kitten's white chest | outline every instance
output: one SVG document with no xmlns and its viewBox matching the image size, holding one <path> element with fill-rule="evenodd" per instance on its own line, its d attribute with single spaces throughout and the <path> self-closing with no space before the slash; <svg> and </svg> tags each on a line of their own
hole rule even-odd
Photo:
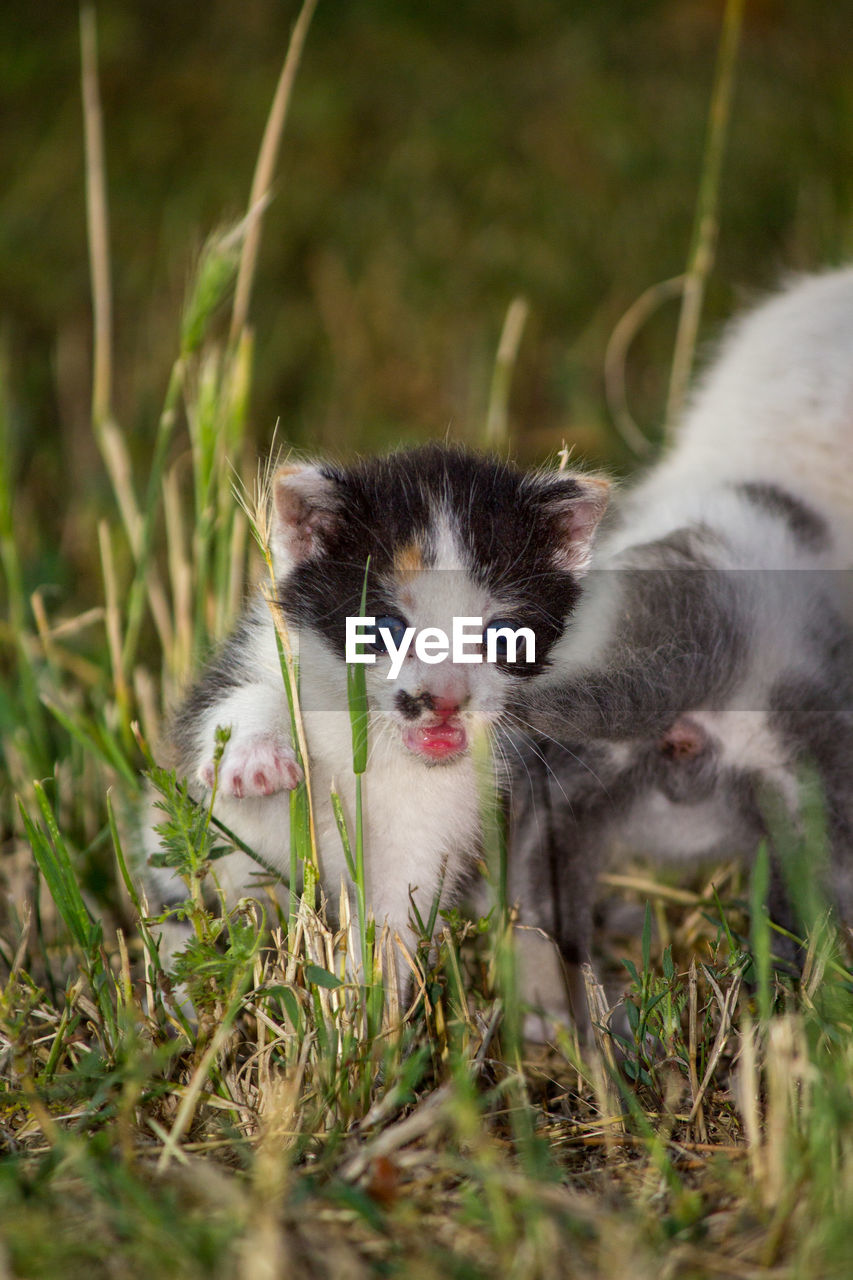
<svg viewBox="0 0 853 1280">
<path fill-rule="evenodd" d="M 428 766 L 402 750 L 399 743 L 380 739 L 372 746 L 368 768 L 361 781 L 366 891 L 378 923 L 388 922 L 400 931 L 410 916 L 410 891 L 422 915 L 428 912 L 437 893 L 450 894 L 476 853 L 479 827 L 479 802 L 475 767 L 469 755 L 448 765 Z M 347 731 L 330 738 L 327 725 L 325 739 L 321 745 L 313 734 L 311 781 L 322 879 L 332 893 L 348 876 L 341 837 L 330 800 L 332 789 L 340 798 L 351 847 L 356 835 L 355 777 L 352 772 L 350 739 Z"/>
</svg>

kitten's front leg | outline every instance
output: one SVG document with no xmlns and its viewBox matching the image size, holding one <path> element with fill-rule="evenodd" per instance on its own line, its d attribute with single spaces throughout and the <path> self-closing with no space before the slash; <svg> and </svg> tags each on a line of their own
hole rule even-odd
<svg viewBox="0 0 853 1280">
<path fill-rule="evenodd" d="M 303 772 L 296 758 L 290 735 L 290 713 L 283 684 L 274 678 L 249 679 L 222 691 L 222 673 L 215 667 L 208 671 L 179 709 L 172 726 L 172 738 L 177 750 L 178 771 L 208 792 L 215 788 L 220 800 L 238 800 L 263 798 L 294 789 L 303 779 Z M 223 729 L 229 733 L 224 750 L 217 745 Z M 235 659 L 226 669 L 232 680 Z"/>
<path fill-rule="evenodd" d="M 199 780 L 209 789 L 213 789 L 215 780 L 220 794 L 238 799 L 267 796 L 286 790 L 293 790 L 302 780 L 304 775 L 289 741 L 282 733 L 273 730 L 239 734 L 228 742 L 217 772 L 213 754 L 203 762 L 199 770 Z"/>
</svg>

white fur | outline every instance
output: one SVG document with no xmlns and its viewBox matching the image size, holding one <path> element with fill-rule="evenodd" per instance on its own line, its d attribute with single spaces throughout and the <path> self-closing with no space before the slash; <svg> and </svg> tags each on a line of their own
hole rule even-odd
<svg viewBox="0 0 853 1280">
<path fill-rule="evenodd" d="M 802 279 L 730 327 L 716 359 L 700 381 L 672 445 L 656 466 L 622 497 L 619 526 L 602 536 L 594 550 L 586 595 L 569 629 L 555 649 L 550 679 L 557 683 L 588 666 L 615 625 L 618 603 L 608 586 L 606 573 L 628 549 L 666 536 L 688 524 L 703 523 L 725 537 L 716 557 L 719 568 L 836 570 L 853 568 L 853 268 Z M 828 523 L 831 545 L 814 553 L 804 548 L 783 523 L 738 495 L 729 486 L 746 482 L 771 483 L 793 494 Z M 779 611 L 765 600 L 757 624 L 765 627 L 768 643 L 779 643 Z M 846 613 L 853 617 L 853 600 L 839 600 Z M 839 593 L 848 589 L 844 574 L 838 576 Z"/>
<path fill-rule="evenodd" d="M 593 567 L 605 569 L 630 547 L 659 538 L 689 523 L 703 523 L 722 536 L 712 555 L 719 568 L 737 570 L 845 570 L 853 566 L 853 268 L 802 279 L 729 327 L 718 356 L 699 384 L 670 451 L 627 497 L 623 522 L 598 548 Z M 774 786 L 793 812 L 797 802 L 797 766 L 766 722 L 766 690 L 781 671 L 797 668 L 798 626 L 788 626 L 790 579 L 784 574 L 755 574 L 751 616 L 754 652 L 760 655 L 731 695 L 730 707 L 713 712 L 700 708 L 684 708 L 721 746 L 721 764 L 757 772 Z M 676 854 L 706 856 L 723 850 L 729 834 L 727 815 L 709 803 L 708 813 L 693 809 L 686 824 L 684 809 L 658 793 L 638 807 L 629 826 L 632 846 L 664 857 Z M 771 483 L 794 495 L 827 523 L 831 541 L 826 548 L 805 549 L 786 524 L 738 495 L 728 486 L 745 482 Z M 599 597 L 582 613 L 572 641 L 563 641 L 567 663 L 581 665 L 598 627 L 599 640 L 612 622 L 606 572 L 598 576 Z M 809 591 L 823 592 L 827 578 L 798 579 L 798 611 L 807 612 Z M 849 614 L 849 603 L 843 599 L 847 574 L 830 575 L 839 590 L 837 604 Z"/>
<path fill-rule="evenodd" d="M 853 268 L 800 279 L 729 328 L 717 358 L 698 385 L 673 446 L 636 491 L 635 513 L 642 503 L 648 515 L 625 526 L 634 542 L 644 541 L 683 523 L 685 516 L 704 518 L 704 508 L 714 520 L 720 507 L 719 485 L 729 482 L 759 481 L 779 484 L 809 505 L 828 521 L 835 535 L 831 567 L 849 568 L 853 562 Z M 762 560 L 761 567 L 776 567 L 775 547 Z M 753 559 L 756 553 L 752 527 L 744 529 Z"/>
</svg>

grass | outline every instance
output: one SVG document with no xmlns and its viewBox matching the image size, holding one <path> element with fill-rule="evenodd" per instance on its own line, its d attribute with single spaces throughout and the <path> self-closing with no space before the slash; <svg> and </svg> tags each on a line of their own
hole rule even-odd
<svg viewBox="0 0 853 1280">
<path fill-rule="evenodd" d="M 250 523 L 263 541 L 263 518 L 249 521 L 233 498 L 231 463 L 243 473 L 253 358 L 247 315 L 253 248 L 271 172 L 261 166 L 246 220 L 210 239 L 201 254 L 183 313 L 179 346 L 144 476 L 135 471 L 125 431 L 113 418 L 108 322 L 99 327 L 92 425 L 114 490 L 115 516 L 98 530 L 104 602 L 74 619 L 52 621 L 42 596 L 26 597 L 13 509 L 13 434 L 0 396 L 0 554 L 9 604 L 0 693 L 4 786 L 0 800 L 8 884 L 0 927 L 0 1276 L 274 1277 L 280 1275 L 458 1277 L 847 1277 L 853 1194 L 853 980 L 843 948 L 814 903 L 802 981 L 796 989 L 774 973 L 763 858 L 748 884 L 738 866 L 720 867 L 705 884 L 676 888 L 639 873 L 610 877 L 609 891 L 639 906 L 638 926 L 627 937 L 605 936 L 604 986 L 587 974 L 593 1042 L 582 1046 L 565 1030 L 547 1048 L 525 1043 L 499 830 L 487 834 L 498 905 L 488 920 L 468 920 L 455 909 L 424 923 L 411 1007 L 401 1008 L 388 938 L 375 939 L 375 961 L 356 982 L 347 955 L 369 956 L 371 926 L 362 889 L 355 920 L 342 901 L 339 930 L 331 930 L 308 882 L 284 910 L 263 889 L 230 911 L 209 912 L 202 886 L 215 886 L 221 833 L 168 771 L 153 771 L 162 806 L 164 857 L 184 875 L 192 943 L 167 971 L 131 855 L 133 811 L 162 708 L 203 650 L 233 619 L 244 580 Z M 96 143 L 89 153 L 94 292 L 100 318 L 109 317 L 105 178 Z M 518 302 L 507 319 L 494 376 L 489 432 L 505 437 L 510 375 L 526 313 Z M 98 137 L 94 25 L 83 17 L 84 75 L 90 137 Z M 794 868 L 821 857 L 821 814 L 808 810 L 803 841 L 787 840 Z M 309 795 L 294 793 L 295 856 L 311 866 Z M 351 686 L 355 769 L 360 768 L 362 688 Z M 285 632 L 280 645 L 288 690 L 299 687 Z M 181 983 L 193 994 L 199 1020 L 188 1022 L 177 992 Z M 228 336 L 218 321 L 243 273 Z M 357 882 L 361 837 L 347 831 Z M 292 84 L 292 56 L 281 79 Z"/>
<path fill-rule="evenodd" d="M 589 980 L 595 1043 L 581 1051 L 567 1033 L 546 1050 L 522 1042 L 510 947 L 495 929 L 474 932 L 454 912 L 441 928 L 437 956 L 419 956 L 423 985 L 414 1010 L 389 1009 L 378 1029 L 363 1018 L 363 990 L 345 980 L 346 925 L 337 935 L 302 901 L 293 935 L 282 918 L 265 934 L 261 907 L 246 901 L 224 923 L 189 898 L 198 934 L 177 975 L 162 975 L 148 936 L 92 919 L 74 875 L 72 856 L 42 790 L 37 815 L 24 826 L 50 895 L 25 921 L 15 954 L 7 953 L 0 1017 L 6 1156 L 0 1167 L 0 1199 L 7 1267 L 11 1275 L 180 1275 L 316 1274 L 593 1275 L 652 1274 L 841 1276 L 847 1274 L 853 1140 L 851 978 L 830 935 L 816 927 L 801 990 L 793 993 L 756 961 L 771 944 L 767 916 L 753 912 L 750 942 L 739 870 L 695 892 L 690 910 L 663 885 L 653 888 L 657 939 L 649 906 L 640 936 L 622 945 L 627 1018 L 612 1027 L 605 990 Z M 198 1027 L 185 1026 L 170 997 L 175 977 L 196 983 Z M 188 813 L 179 791 L 166 783 L 170 814 Z M 195 831 L 186 848 L 212 854 Z"/>
</svg>

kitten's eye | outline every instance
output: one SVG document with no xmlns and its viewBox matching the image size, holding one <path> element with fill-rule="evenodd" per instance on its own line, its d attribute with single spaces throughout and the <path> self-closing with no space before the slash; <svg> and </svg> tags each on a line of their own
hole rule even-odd
<svg viewBox="0 0 853 1280">
<path fill-rule="evenodd" d="M 376 637 L 373 647 L 374 651 L 378 653 L 388 652 L 384 637 L 380 633 L 380 627 L 388 632 L 394 645 L 398 649 L 403 641 L 407 627 L 406 621 L 396 616 L 381 616 L 376 619 L 374 630 Z"/>
<path fill-rule="evenodd" d="M 484 629 L 483 642 L 487 658 L 490 654 L 490 645 L 494 647 L 495 659 L 499 662 L 506 662 L 509 656 L 508 641 L 505 631 L 515 632 L 519 630 L 520 625 L 516 620 L 507 618 L 495 618 L 490 621 Z M 526 648 L 523 641 L 516 647 L 517 661 L 524 661 L 526 653 Z M 490 632 L 493 636 L 490 642 Z"/>
</svg>

